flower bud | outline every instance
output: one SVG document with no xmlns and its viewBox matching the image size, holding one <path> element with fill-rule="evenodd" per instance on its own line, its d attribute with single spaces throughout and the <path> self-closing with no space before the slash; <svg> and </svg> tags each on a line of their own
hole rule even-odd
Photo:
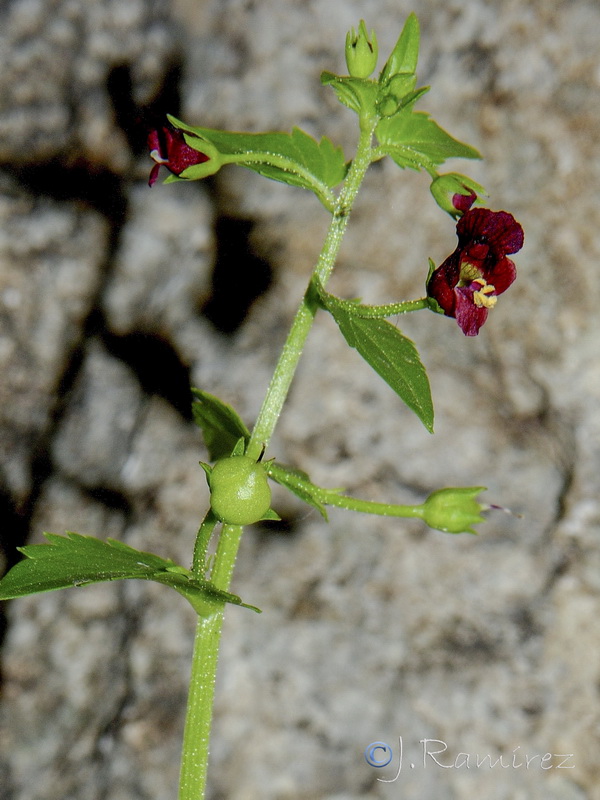
<svg viewBox="0 0 600 800">
<path fill-rule="evenodd" d="M 358 29 L 357 33 L 353 27 L 346 35 L 345 54 L 346 62 L 350 76 L 357 78 L 365 79 L 369 77 L 376 67 L 378 55 L 378 47 L 375 32 L 372 30 L 369 38 L 364 20 L 361 20 Z"/>
<path fill-rule="evenodd" d="M 159 129 L 152 129 L 148 135 L 148 145 L 150 156 L 155 163 L 148 181 L 150 188 L 154 185 L 158 177 L 161 166 L 165 167 L 175 176 L 183 179 L 205 177 L 218 171 L 221 165 L 221 160 L 217 150 L 211 143 L 202 139 L 190 130 L 177 128 L 172 122 Z"/>
<path fill-rule="evenodd" d="M 468 211 L 477 200 L 479 195 L 486 195 L 485 190 L 482 186 L 466 176 L 454 173 L 450 173 L 436 176 L 430 186 L 430 190 L 437 204 L 445 211 L 456 218 Z"/>
<path fill-rule="evenodd" d="M 271 501 L 271 492 L 264 465 L 246 456 L 241 455 L 228 457 L 218 460 L 210 472 L 206 467 L 211 494 L 211 508 L 218 519 L 228 524 L 241 525 L 250 525 L 262 519 L 269 510 Z"/>
<path fill-rule="evenodd" d="M 397 73 L 386 82 L 380 82 L 377 110 L 381 116 L 392 116 L 406 107 L 413 104 L 419 97 L 419 92 L 415 92 L 416 80 L 414 73 Z M 420 93 L 425 93 L 421 89 Z"/>
<path fill-rule="evenodd" d="M 397 99 L 392 95 L 386 95 L 378 102 L 377 109 L 379 114 L 383 117 L 387 117 L 391 116 L 397 112 L 399 104 Z"/>
<path fill-rule="evenodd" d="M 476 496 L 486 489 L 483 487 L 467 487 L 465 488 L 445 488 L 432 493 L 422 506 L 423 511 L 422 518 L 429 527 L 449 533 L 476 533 L 470 526 L 485 521 L 481 513 L 490 507 L 476 501 Z"/>
</svg>

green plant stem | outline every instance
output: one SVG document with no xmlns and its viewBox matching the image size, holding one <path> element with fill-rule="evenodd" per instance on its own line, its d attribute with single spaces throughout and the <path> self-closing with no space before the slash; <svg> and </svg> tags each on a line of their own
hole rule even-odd
<svg viewBox="0 0 600 800">
<path fill-rule="evenodd" d="M 179 790 L 179 800 L 203 800 L 205 791 L 209 752 L 209 744 L 219 647 L 224 613 L 222 607 L 207 617 L 200 617 L 196 630 L 183 742 Z M 219 588 L 229 587 L 239 543 L 243 530 L 241 526 L 223 525 L 217 548 L 211 579 L 212 583 Z M 207 546 L 206 533 L 212 532 L 214 517 L 210 511 L 200 529 L 198 539 L 202 544 L 197 560 L 197 567 L 204 566 Z"/>
<path fill-rule="evenodd" d="M 228 591 L 243 530 L 242 526 L 236 525 L 228 525 L 224 524 L 218 542 L 213 569 L 211 575 L 211 581 L 218 588 Z"/>
<path fill-rule="evenodd" d="M 257 459 L 263 448 L 268 445 L 286 398 L 307 337 L 319 307 L 310 284 L 296 314 L 252 433 L 246 453 L 249 457 Z M 357 151 L 338 199 L 321 253 L 311 279 L 324 286 L 329 278 L 334 266 L 348 222 L 350 211 L 371 159 L 371 143 L 374 124 L 365 130 L 361 130 Z"/>
<path fill-rule="evenodd" d="M 200 617 L 197 624 L 188 697 L 179 783 L 179 800 L 202 800 L 205 794 L 215 680 L 223 616 L 222 609 L 206 617 Z"/>
<path fill-rule="evenodd" d="M 185 727 L 179 791 L 179 800 L 202 800 L 205 792 L 210 731 L 215 681 L 223 613 L 222 609 L 198 622 L 195 642 Z M 285 401 L 309 331 L 319 306 L 313 287 L 309 285 L 298 310 L 283 348 L 246 451 L 247 456 L 258 459 L 269 442 Z M 324 286 L 332 271 L 348 221 L 349 214 L 366 171 L 372 160 L 371 143 L 375 122 L 371 121 L 369 125 L 361 125 L 361 132 L 356 154 L 336 203 L 323 248 L 312 276 Z M 223 525 L 215 556 L 211 579 L 218 588 L 228 590 L 238 550 L 242 532 L 241 526 Z M 195 552 L 195 569 L 199 568 L 205 554 L 207 542 L 204 535 Z M 209 533 L 206 519 L 200 530 L 203 535 Z"/>
<path fill-rule="evenodd" d="M 422 518 L 424 514 L 424 508 L 423 504 L 410 506 L 369 501 L 338 494 L 334 492 L 325 491 L 317 497 L 321 503 L 328 505 L 343 508 L 349 510 L 382 516 L 409 518 Z"/>
</svg>

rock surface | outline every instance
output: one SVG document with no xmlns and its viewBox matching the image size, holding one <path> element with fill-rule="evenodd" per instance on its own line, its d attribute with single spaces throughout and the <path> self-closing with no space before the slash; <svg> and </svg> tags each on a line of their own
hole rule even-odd
<svg viewBox="0 0 600 800">
<path fill-rule="evenodd" d="M 248 800 L 392 798 L 451 800 L 598 800 L 600 534 L 600 381 L 598 144 L 600 76 L 597 42 L 600 9 L 591 2 L 498 4 L 416 0 L 411 7 L 387 0 L 360 3 L 203 2 L 55 2 L 49 15 L 34 0 L 13 0 L 0 13 L 4 68 L 0 73 L 0 360 L 2 364 L 0 431 L 4 554 L 10 558 L 24 528 L 35 543 L 43 530 L 110 536 L 186 564 L 209 493 L 197 462 L 208 457 L 188 412 L 189 381 L 233 404 L 250 424 L 257 414 L 275 360 L 321 243 L 328 219 L 314 198 L 241 170 L 227 169 L 208 184 L 144 187 L 151 162 L 140 162 L 118 112 L 115 71 L 127 67 L 133 115 L 152 109 L 175 59 L 182 58 L 180 109 L 175 91 L 171 109 L 192 124 L 253 130 L 301 126 L 353 150 L 353 118 L 317 81 L 322 68 L 342 72 L 344 33 L 363 16 L 377 32 L 382 54 L 390 50 L 407 13 L 414 8 L 423 26 L 420 80 L 433 88 L 420 104 L 448 130 L 481 150 L 484 162 L 455 165 L 488 187 L 491 207 L 510 210 L 525 228 L 525 247 L 516 257 L 520 279 L 500 301 L 478 338 L 466 339 L 453 321 L 423 313 L 398 320 L 430 370 L 437 429 L 433 437 L 343 341 L 326 315 L 317 319 L 270 453 L 309 472 L 315 481 L 372 499 L 414 503 L 442 485 L 488 485 L 486 497 L 524 516 L 491 515 L 479 537 L 446 537 L 419 524 L 331 512 L 329 525 L 281 491 L 274 496 L 287 525 L 247 531 L 232 588 L 264 614 L 233 608 L 227 612 L 217 693 L 209 797 Z M 0 785 L 11 800 L 94 797 L 157 800 L 175 796 L 194 618 L 184 603 L 158 586 L 124 582 L 28 598 L 8 605 L 0 712 Z M 454 225 L 431 201 L 426 178 L 383 163 L 367 177 L 332 284 L 337 293 L 376 302 L 420 296 L 429 255 L 438 263 L 455 248 Z M 365 763 L 366 746 L 387 741 L 395 757 L 380 771 Z M 52 160 L 60 180 L 41 182 L 37 171 Z M 227 317 L 222 292 L 236 292 L 236 312 Z M 544 754 L 573 754 L 563 768 Z M 487 754 L 509 766 L 476 766 Z M 398 765 L 400 736 L 404 747 L 403 771 L 393 784 Z M 115 189 L 102 199 L 98 185 Z"/>
</svg>

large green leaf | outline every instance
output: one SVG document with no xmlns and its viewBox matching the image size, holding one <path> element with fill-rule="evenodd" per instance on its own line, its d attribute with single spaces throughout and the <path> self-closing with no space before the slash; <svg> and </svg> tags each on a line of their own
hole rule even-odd
<svg viewBox="0 0 600 800">
<path fill-rule="evenodd" d="M 359 353 L 417 415 L 429 431 L 433 433 L 433 407 L 427 374 L 413 342 L 402 334 L 396 327 L 385 320 L 377 318 L 367 318 L 352 314 L 349 308 L 330 300 L 326 305 L 337 323 L 342 334 L 350 346 L 356 349 Z"/>
<path fill-rule="evenodd" d="M 236 411 L 229 405 L 213 395 L 193 387 L 192 394 L 196 399 L 192 404 L 193 417 L 196 424 L 202 429 L 203 435 L 211 460 L 217 460 L 231 455 L 236 445 L 240 439 L 247 441 L 250 437 L 250 432 Z"/>
<path fill-rule="evenodd" d="M 389 155 L 400 167 L 408 167 L 418 170 L 422 168 L 432 170 L 449 158 L 480 158 L 479 153 L 473 148 L 456 140 L 435 123 L 426 112 L 415 112 L 410 108 L 404 108 L 392 116 L 383 118 L 379 121 L 375 133 L 383 151 Z"/>
<path fill-rule="evenodd" d="M 18 548 L 25 556 L 0 581 L 0 600 L 12 599 L 32 594 L 122 579 L 136 579 L 151 580 L 170 586 L 188 599 L 198 613 L 205 614 L 214 612 L 215 608 L 225 602 L 252 608 L 243 603 L 238 596 L 219 590 L 207 581 L 196 577 L 188 570 L 156 555 L 134 549 L 123 543 L 110 539 L 106 541 L 70 532 L 65 536 L 49 533 L 43 534 L 50 544 L 30 545 Z"/>
<path fill-rule="evenodd" d="M 315 190 L 316 185 L 331 188 L 339 184 L 345 177 L 347 169 L 343 152 L 340 147 L 335 147 L 329 139 L 324 136 L 319 142 L 296 126 L 291 133 L 279 132 L 253 133 L 222 131 L 213 129 L 189 126 L 173 117 L 168 117 L 175 127 L 192 133 L 210 142 L 223 157 L 250 154 L 247 160 L 241 159 L 236 162 L 266 177 L 292 185 Z"/>
</svg>

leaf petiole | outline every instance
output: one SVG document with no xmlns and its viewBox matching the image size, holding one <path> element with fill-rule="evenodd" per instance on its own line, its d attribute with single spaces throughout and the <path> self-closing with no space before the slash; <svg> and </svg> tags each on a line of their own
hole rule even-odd
<svg viewBox="0 0 600 800">
<path fill-rule="evenodd" d="M 379 319 L 424 309 L 430 307 L 429 298 L 425 297 L 413 300 L 377 305 L 362 304 L 359 300 L 342 299 L 326 291 L 322 285 L 316 279 L 312 281 L 321 305 L 326 311 L 337 307 L 351 316 L 367 319 Z"/>
</svg>

